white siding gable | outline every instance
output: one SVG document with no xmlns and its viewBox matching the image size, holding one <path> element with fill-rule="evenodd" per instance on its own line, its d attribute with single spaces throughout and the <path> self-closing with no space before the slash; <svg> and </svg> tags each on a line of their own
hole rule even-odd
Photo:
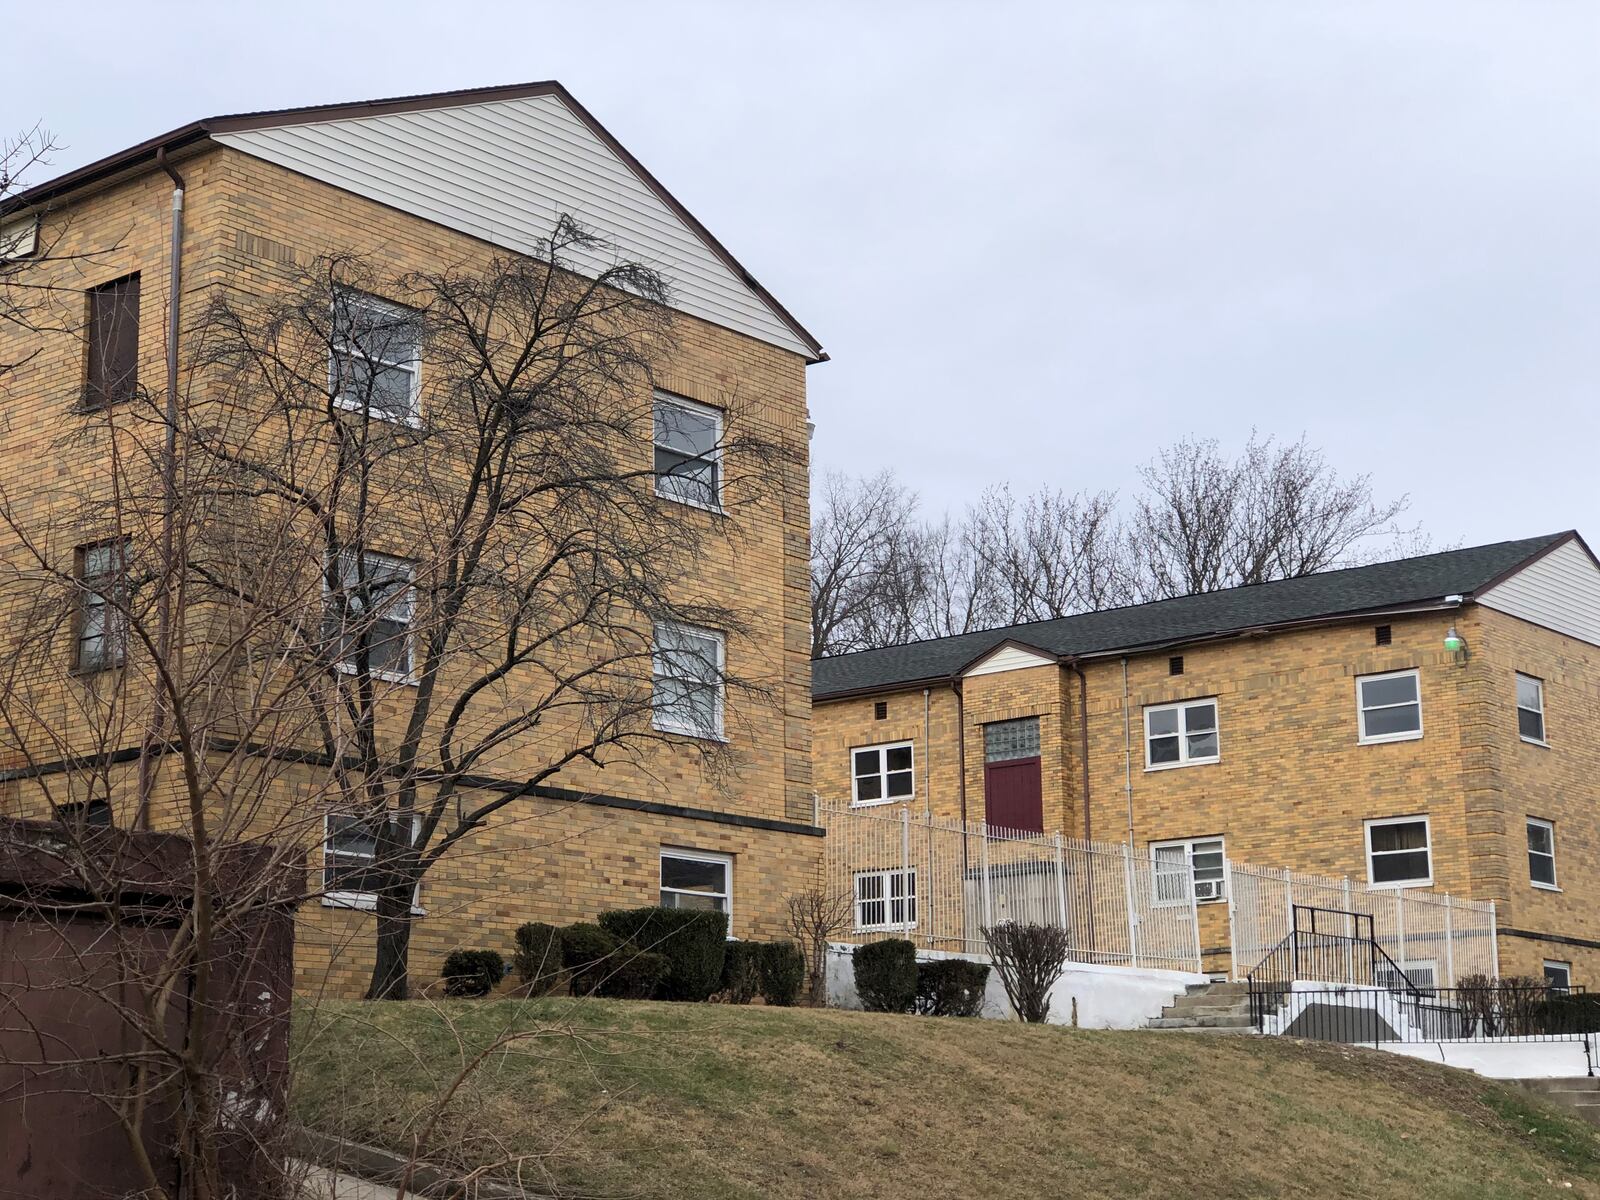
<svg viewBox="0 0 1600 1200">
<path fill-rule="evenodd" d="M 214 140 L 308 176 L 516 252 L 533 253 L 565 212 L 615 244 L 621 255 L 653 266 L 671 282 L 676 309 L 809 357 L 813 351 L 643 179 L 554 94 L 386 114 L 213 133 Z M 597 264 L 574 263 L 592 272 Z"/>
<path fill-rule="evenodd" d="M 999 647 L 963 673 L 966 677 L 1026 669 L 1041 666 L 1055 665 L 1055 660 L 1015 645 L 1008 644 Z"/>
<path fill-rule="evenodd" d="M 1600 570 L 1575 538 L 1563 544 L 1482 594 L 1478 599 L 1485 606 L 1592 644 L 1600 645 Z"/>
</svg>

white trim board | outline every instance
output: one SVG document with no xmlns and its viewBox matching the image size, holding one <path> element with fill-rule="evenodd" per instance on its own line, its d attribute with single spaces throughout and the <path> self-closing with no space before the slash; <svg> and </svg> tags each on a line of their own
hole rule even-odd
<svg viewBox="0 0 1600 1200">
<path fill-rule="evenodd" d="M 1576 537 L 1550 551 L 1477 597 L 1481 605 L 1592 644 L 1600 645 L 1600 569 Z"/>
<path fill-rule="evenodd" d="M 812 352 L 764 300 L 557 96 L 542 95 L 380 115 L 288 124 L 212 134 L 216 142 L 518 253 L 534 254 L 564 212 L 614 243 L 620 255 L 648 264 L 666 275 L 673 289 L 673 308 L 809 358 Z M 589 272 L 603 268 L 604 262 L 576 260 L 574 265 Z"/>
</svg>

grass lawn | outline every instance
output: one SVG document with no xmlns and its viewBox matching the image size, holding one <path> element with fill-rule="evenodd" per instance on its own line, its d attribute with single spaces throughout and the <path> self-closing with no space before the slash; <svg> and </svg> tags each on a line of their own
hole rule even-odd
<svg viewBox="0 0 1600 1200">
<path fill-rule="evenodd" d="M 515 1158 L 529 1186 L 573 1195 L 652 1198 L 983 1197 L 1449 1197 L 1600 1196 L 1600 1132 L 1507 1088 L 1446 1068 L 1369 1050 L 1268 1039 L 1086 1031 L 982 1021 L 754 1007 L 551 999 L 306 1005 L 296 1012 L 294 1108 L 299 1119 L 323 1131 L 407 1152 L 462 1066 L 507 1033 L 531 1035 L 495 1050 L 468 1076 L 427 1137 L 420 1156 L 438 1162 L 478 1167 Z"/>
</svg>

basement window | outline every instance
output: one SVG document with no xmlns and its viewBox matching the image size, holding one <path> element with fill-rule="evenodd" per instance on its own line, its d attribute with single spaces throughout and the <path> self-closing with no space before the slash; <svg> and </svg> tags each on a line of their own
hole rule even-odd
<svg viewBox="0 0 1600 1200">
<path fill-rule="evenodd" d="M 1425 816 L 1370 820 L 1365 823 L 1369 881 L 1372 885 L 1397 887 L 1432 886 L 1430 820 Z"/>
<path fill-rule="evenodd" d="M 1543 960 L 1543 976 L 1547 987 L 1553 991 L 1564 994 L 1571 990 L 1571 963 L 1565 961 Z"/>
<path fill-rule="evenodd" d="M 1224 838 L 1217 837 L 1154 842 L 1150 845 L 1156 904 L 1188 904 L 1190 898 L 1185 885 L 1192 878 L 1194 900 L 1198 903 L 1220 902 L 1226 898 L 1226 876 Z"/>
<path fill-rule="evenodd" d="M 1147 707 L 1144 711 L 1146 746 L 1146 770 L 1154 770 L 1218 762 L 1219 756 L 1217 702 L 1214 698 Z"/>
<path fill-rule="evenodd" d="M 660 902 L 661 907 L 722 912 L 731 916 L 731 878 L 733 866 L 732 858 L 728 855 L 676 848 L 663 848 L 660 853 Z"/>
<path fill-rule="evenodd" d="M 909 930 L 915 928 L 917 917 L 916 869 L 880 870 L 855 873 L 854 881 L 856 931 L 863 932 L 882 930 Z"/>
</svg>

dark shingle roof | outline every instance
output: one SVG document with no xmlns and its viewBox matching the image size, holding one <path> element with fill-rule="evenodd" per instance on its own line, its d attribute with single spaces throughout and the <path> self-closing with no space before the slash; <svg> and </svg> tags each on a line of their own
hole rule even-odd
<svg viewBox="0 0 1600 1200">
<path fill-rule="evenodd" d="M 1572 535 L 1568 532 L 1385 562 L 1207 593 L 824 658 L 813 662 L 813 697 L 820 698 L 950 677 L 1000 643 L 1011 639 L 1059 655 L 1084 655 L 1185 642 L 1250 629 L 1439 600 L 1451 595 L 1469 595 Z"/>
</svg>

